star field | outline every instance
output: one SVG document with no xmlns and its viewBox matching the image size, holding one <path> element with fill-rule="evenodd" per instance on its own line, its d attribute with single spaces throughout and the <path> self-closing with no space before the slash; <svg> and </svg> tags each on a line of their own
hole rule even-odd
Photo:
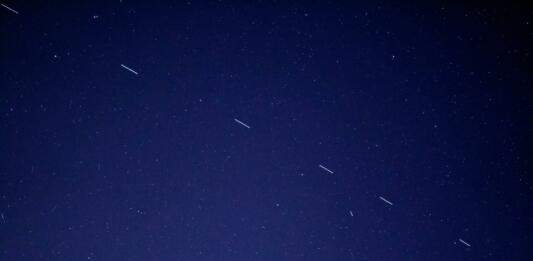
<svg viewBox="0 0 533 261">
<path fill-rule="evenodd" d="M 531 260 L 532 230 L 530 156 L 532 7 L 510 2 L 498 4 L 446 4 L 423 1 L 148 1 L 9 1 L 0 4 L 0 260 L 405 260 Z"/>
</svg>

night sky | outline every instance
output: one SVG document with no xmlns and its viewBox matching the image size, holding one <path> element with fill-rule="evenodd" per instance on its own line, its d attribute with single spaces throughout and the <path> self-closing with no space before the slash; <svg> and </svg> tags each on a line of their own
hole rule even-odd
<svg viewBox="0 0 533 261">
<path fill-rule="evenodd" d="M 243 261 L 302 260 L 310 261 L 363 260 L 532 260 L 533 231 L 531 149 L 533 10 L 530 6 L 503 0 L 500 4 L 445 4 L 432 1 L 407 2 L 273 1 L 36 1 L 4 0 L 0 12 L 0 260 L 214 260 Z"/>
</svg>

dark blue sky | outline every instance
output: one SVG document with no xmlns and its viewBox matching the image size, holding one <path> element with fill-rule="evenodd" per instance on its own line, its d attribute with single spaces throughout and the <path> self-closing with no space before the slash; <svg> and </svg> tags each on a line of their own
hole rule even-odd
<svg viewBox="0 0 533 261">
<path fill-rule="evenodd" d="M 499 5 L 445 4 L 399 1 L 384 2 L 190 1 L 9 1 L 0 8 L 0 260 L 269 260 L 531 260 L 532 230 L 530 153 L 531 149 L 531 89 L 532 8 L 508 1 Z"/>
</svg>

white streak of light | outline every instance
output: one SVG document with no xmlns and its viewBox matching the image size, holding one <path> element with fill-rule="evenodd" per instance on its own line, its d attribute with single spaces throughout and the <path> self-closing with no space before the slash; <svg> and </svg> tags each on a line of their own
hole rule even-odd
<svg viewBox="0 0 533 261">
<path fill-rule="evenodd" d="M 379 197 L 380 199 L 388 204 L 392 206 L 393 204 L 393 203 L 386 199 L 380 196 Z"/>
<path fill-rule="evenodd" d="M 138 72 L 135 71 L 127 66 L 123 64 L 120 64 L 122 67 L 128 70 L 136 75 L 138 75 Z"/>
<path fill-rule="evenodd" d="M 459 241 L 460 242 L 469 247 L 471 247 L 471 245 L 460 238 L 458 239 Z"/>
<path fill-rule="evenodd" d="M 6 5 L 2 4 L 0 4 L 0 5 L 16 14 L 18 14 L 18 11 L 15 10 Z"/>
<path fill-rule="evenodd" d="M 332 174 L 335 173 L 322 165 L 319 165 L 319 167 L 328 172 Z"/>
<path fill-rule="evenodd" d="M 234 119 L 236 122 L 249 129 L 251 129 L 249 128 L 251 127 L 246 124 L 237 119 Z"/>
</svg>

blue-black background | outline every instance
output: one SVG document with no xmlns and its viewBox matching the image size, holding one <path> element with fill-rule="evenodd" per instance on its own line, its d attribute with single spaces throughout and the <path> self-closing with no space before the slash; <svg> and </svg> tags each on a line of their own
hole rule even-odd
<svg viewBox="0 0 533 261">
<path fill-rule="evenodd" d="M 469 260 L 531 260 L 532 229 L 530 155 L 532 8 L 524 4 L 503 1 L 499 4 L 474 4 L 397 1 L 383 2 L 295 1 L 11 1 L 1 2 L 19 12 L 0 9 L 0 260 Z M 121 63 L 138 72 L 138 76 L 122 68 Z M 235 118 L 249 125 L 249 129 L 235 122 Z M 318 167 L 325 166 L 335 173 L 331 174 Z"/>
</svg>

